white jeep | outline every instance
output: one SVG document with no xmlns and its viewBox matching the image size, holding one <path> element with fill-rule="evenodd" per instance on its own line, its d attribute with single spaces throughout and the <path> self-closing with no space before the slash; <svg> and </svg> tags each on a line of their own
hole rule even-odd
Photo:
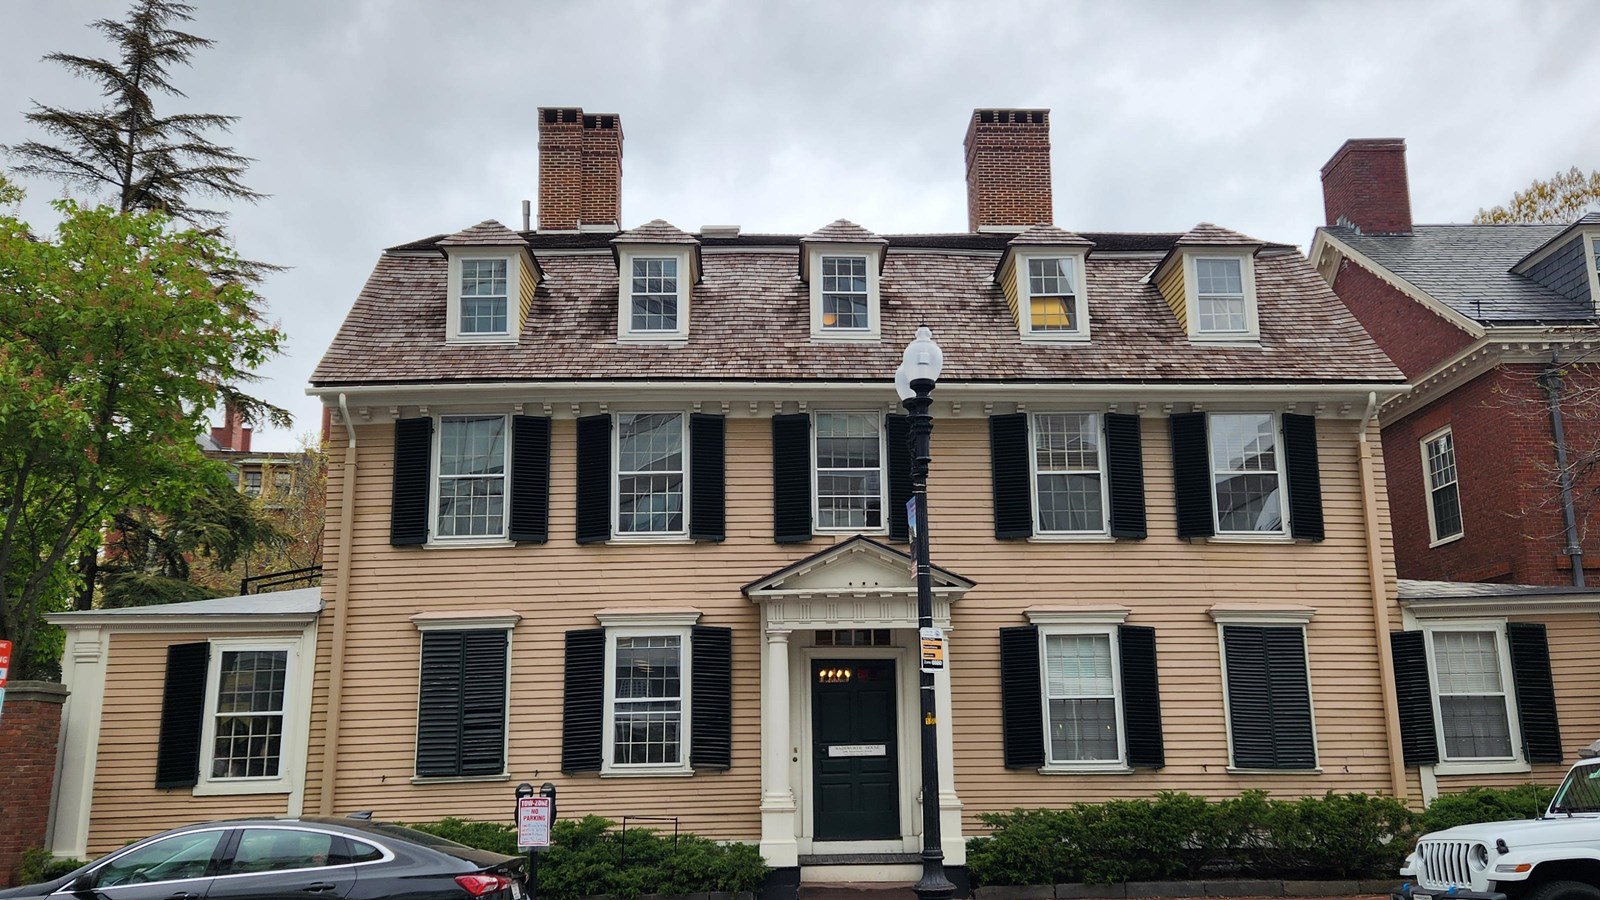
<svg viewBox="0 0 1600 900">
<path fill-rule="evenodd" d="M 1600 740 L 1583 750 L 1541 818 L 1459 826 L 1423 836 L 1399 873 L 1416 880 L 1402 885 L 1391 896 L 1396 900 L 1600 900 Z"/>
</svg>

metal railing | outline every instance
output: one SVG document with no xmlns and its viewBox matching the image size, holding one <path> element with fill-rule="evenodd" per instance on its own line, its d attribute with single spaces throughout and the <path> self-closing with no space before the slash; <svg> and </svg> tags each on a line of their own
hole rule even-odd
<svg viewBox="0 0 1600 900">
<path fill-rule="evenodd" d="M 321 564 L 304 568 L 261 574 L 240 579 L 240 595 L 256 594 L 293 587 L 309 587 L 319 585 L 323 569 Z"/>
</svg>

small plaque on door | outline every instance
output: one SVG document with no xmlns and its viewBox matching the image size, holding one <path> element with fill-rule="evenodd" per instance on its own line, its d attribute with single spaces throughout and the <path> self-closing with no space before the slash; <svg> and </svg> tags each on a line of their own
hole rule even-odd
<svg viewBox="0 0 1600 900">
<path fill-rule="evenodd" d="M 886 756 L 887 750 L 886 744 L 838 744 L 828 746 L 828 754 L 829 758 L 844 757 L 879 757 Z"/>
</svg>

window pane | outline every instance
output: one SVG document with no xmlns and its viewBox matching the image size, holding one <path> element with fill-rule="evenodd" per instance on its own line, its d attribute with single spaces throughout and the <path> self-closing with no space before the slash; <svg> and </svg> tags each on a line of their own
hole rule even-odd
<svg viewBox="0 0 1600 900">
<path fill-rule="evenodd" d="M 631 282 L 632 306 L 630 328 L 635 331 L 676 331 L 678 324 L 677 258 L 649 259 L 635 258 L 632 263 Z"/>
<path fill-rule="evenodd" d="M 255 712 L 282 712 L 286 674 L 287 651 L 224 651 L 220 665 L 217 713 Z"/>
<path fill-rule="evenodd" d="M 1274 418 L 1269 414 L 1245 414 L 1241 415 L 1211 415 L 1208 420 L 1213 468 L 1217 473 L 1253 471 L 1276 472 Z"/>
<path fill-rule="evenodd" d="M 1050 722 L 1050 759 L 1056 762 L 1102 760 L 1115 760 L 1119 758 L 1114 699 L 1049 700 Z"/>
<path fill-rule="evenodd" d="M 816 417 L 817 495 L 817 525 L 823 528 L 876 528 L 882 525 L 881 494 L 881 443 L 878 418 L 873 414 L 850 413 L 818 413 Z"/>
<path fill-rule="evenodd" d="M 680 638 L 676 636 L 647 636 L 617 638 L 615 661 L 615 688 L 617 699 L 664 698 L 676 698 L 680 697 Z"/>
<path fill-rule="evenodd" d="M 440 423 L 441 434 L 440 475 L 495 475 L 504 473 L 505 457 L 505 418 L 501 416 L 488 417 L 455 417 L 442 419 Z"/>
<path fill-rule="evenodd" d="M 1029 288 L 1030 296 L 1050 295 L 1057 296 L 1070 296 L 1074 294 L 1072 278 L 1073 265 L 1070 260 L 1062 258 L 1029 260 Z"/>
<path fill-rule="evenodd" d="M 1202 295 L 1243 295 L 1241 260 L 1235 259 L 1196 259 L 1197 292 Z"/>
<path fill-rule="evenodd" d="M 485 333 L 505 333 L 507 329 L 507 260 L 463 260 L 462 264 L 460 332 L 464 334 Z"/>
<path fill-rule="evenodd" d="M 625 414 L 618 417 L 618 530 L 624 533 L 674 532 L 683 530 L 683 417 L 679 414 Z"/>
<path fill-rule="evenodd" d="M 1068 475 L 1042 474 L 1038 476 L 1038 499 L 1041 530 L 1051 532 L 1104 531 L 1103 506 L 1100 477 L 1097 473 L 1090 475 L 1076 474 Z"/>
<path fill-rule="evenodd" d="M 1035 296 L 1030 299 L 1030 328 L 1034 331 L 1077 331 L 1075 302 L 1069 297 L 1045 297 Z"/>
<path fill-rule="evenodd" d="M 614 684 L 613 762 L 619 764 L 672 764 L 680 761 L 681 683 L 681 642 L 678 636 L 618 637 L 615 651 Z"/>
<path fill-rule="evenodd" d="M 1446 756 L 1451 759 L 1491 757 L 1508 758 L 1513 756 L 1510 738 L 1505 696 L 1454 696 L 1439 698 Z"/>
<path fill-rule="evenodd" d="M 505 479 L 506 421 L 502 416 L 487 417 L 453 417 L 441 419 L 440 428 L 438 535 L 442 537 L 491 536 L 502 534 Z"/>
<path fill-rule="evenodd" d="M 862 257 L 822 257 L 822 303 L 823 327 L 829 329 L 865 329 L 870 327 L 868 307 L 866 258 Z"/>
<path fill-rule="evenodd" d="M 97 870 L 96 888 L 106 888 L 120 885 L 203 877 L 224 831 L 218 830 L 177 836 L 160 840 L 128 853 Z"/>
<path fill-rule="evenodd" d="M 618 704 L 615 711 L 613 760 L 615 764 L 629 765 L 658 764 L 677 764 L 680 760 L 680 731 L 681 711 L 679 701 Z"/>
<path fill-rule="evenodd" d="M 1109 636 L 1104 634 L 1062 634 L 1046 636 L 1046 666 L 1048 695 L 1053 698 L 1091 696 L 1106 697 L 1114 695 Z"/>
<path fill-rule="evenodd" d="M 1204 332 L 1247 332 L 1247 325 L 1245 311 L 1245 301 L 1241 298 L 1223 298 L 1201 296 L 1199 300 L 1199 331 Z"/>
<path fill-rule="evenodd" d="M 1453 436 L 1448 433 L 1427 444 L 1430 485 L 1436 489 L 1457 481 L 1453 448 Z"/>
<path fill-rule="evenodd" d="M 1491 632 L 1432 631 L 1438 692 L 1448 694 L 1477 693 L 1498 693 L 1502 690 L 1496 634 Z"/>
<path fill-rule="evenodd" d="M 1282 513 L 1278 490 L 1278 479 L 1276 474 L 1216 476 L 1216 498 L 1219 530 L 1227 532 L 1273 532 L 1282 530 Z"/>
<path fill-rule="evenodd" d="M 504 477 L 489 478 L 441 478 L 439 490 L 439 533 L 442 537 L 499 535 L 502 530 L 504 498 Z"/>
<path fill-rule="evenodd" d="M 1443 539 L 1461 533 L 1463 529 L 1459 499 L 1459 486 L 1453 483 L 1433 492 L 1433 506 L 1436 538 Z"/>
<path fill-rule="evenodd" d="M 1041 471 L 1098 471 L 1100 438 L 1098 417 L 1092 414 L 1050 414 L 1034 416 L 1034 439 L 1037 468 Z"/>
<path fill-rule="evenodd" d="M 1426 459 L 1433 512 L 1434 535 L 1436 539 L 1443 539 L 1462 533 L 1462 521 L 1452 434 L 1447 433 L 1426 444 Z"/>
<path fill-rule="evenodd" d="M 1271 414 L 1245 414 L 1241 415 L 1213 415 L 1208 418 L 1218 524 L 1218 530 L 1226 532 L 1278 532 L 1283 528 L 1279 480 L 1277 471 L 1275 420 Z"/>
<path fill-rule="evenodd" d="M 228 872 L 232 874 L 265 872 L 319 867 L 329 865 L 333 837 L 325 833 L 279 829 L 244 829 Z"/>
</svg>

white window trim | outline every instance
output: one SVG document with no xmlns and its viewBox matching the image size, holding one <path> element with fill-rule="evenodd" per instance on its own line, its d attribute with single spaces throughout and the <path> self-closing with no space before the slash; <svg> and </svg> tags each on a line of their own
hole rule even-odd
<svg viewBox="0 0 1600 900">
<path fill-rule="evenodd" d="M 1231 774 L 1258 774 L 1279 776 L 1295 773 L 1321 773 L 1320 742 L 1318 734 L 1315 695 L 1311 669 L 1311 657 L 1307 624 L 1311 616 L 1306 607 L 1276 611 L 1267 610 L 1255 615 L 1242 610 L 1213 607 L 1210 613 L 1216 625 L 1222 687 L 1227 756 L 1227 772 Z M 1307 698 L 1311 727 L 1313 766 L 1308 769 L 1255 768 L 1237 766 L 1235 762 L 1231 715 L 1231 700 L 1228 687 L 1228 664 L 1224 629 L 1229 626 L 1251 626 L 1298 628 L 1301 634 L 1306 670 Z"/>
<path fill-rule="evenodd" d="M 1436 743 L 1440 761 L 1432 767 L 1435 774 L 1485 774 L 1527 772 L 1532 769 L 1523 754 L 1515 686 L 1506 634 L 1507 619 L 1502 618 L 1429 621 L 1422 626 L 1428 672 Z M 1512 751 L 1511 757 L 1471 757 L 1452 759 L 1447 756 L 1434 647 L 1434 634 L 1441 631 L 1456 632 L 1490 633 L 1494 636 L 1502 692 L 1505 696 L 1509 739 Z"/>
<path fill-rule="evenodd" d="M 691 776 L 695 773 L 690 765 L 692 729 L 692 635 L 691 625 L 644 624 L 622 625 L 605 624 L 603 739 L 601 777 Z M 655 637 L 676 636 L 680 641 L 680 687 L 679 762 L 672 764 L 618 764 L 614 762 L 615 740 L 615 696 L 617 639 L 623 637 Z M 697 612 L 692 619 L 688 615 L 676 616 L 663 621 L 697 620 Z"/>
<path fill-rule="evenodd" d="M 1030 491 L 1035 536 L 1050 540 L 1089 540 L 1109 538 L 1109 495 L 1106 452 L 1105 420 L 1103 414 L 1096 412 L 1070 411 L 1052 411 L 1033 412 L 1029 414 L 1029 445 Z M 1097 438 L 1102 524 L 1101 529 L 1089 531 L 1056 531 L 1043 528 L 1038 486 L 1039 480 L 1037 439 L 1039 432 L 1037 421 L 1038 417 L 1052 415 L 1092 415 Z"/>
<path fill-rule="evenodd" d="M 431 454 L 429 511 L 427 547 L 497 547 L 514 545 L 509 539 L 510 491 L 512 439 L 510 419 L 503 413 L 491 412 L 464 412 L 434 415 L 431 443 Z M 491 418 L 496 416 L 505 420 L 503 476 L 505 484 L 503 492 L 501 527 L 498 534 L 486 535 L 444 536 L 439 535 L 439 511 L 441 468 L 442 424 L 444 419 L 465 418 Z"/>
<path fill-rule="evenodd" d="M 303 778 L 307 740 L 303 728 L 309 707 L 311 665 L 301 666 L 302 638 L 265 639 L 239 637 L 210 639 L 210 659 L 208 664 L 198 781 L 192 790 L 192 796 L 224 796 L 292 793 Z M 284 651 L 286 668 L 280 747 L 279 774 L 274 777 L 217 778 L 211 775 L 214 759 L 217 710 L 222 655 L 226 652 L 245 652 L 250 651 Z"/>
<path fill-rule="evenodd" d="M 618 244 L 618 325 L 617 336 L 619 342 L 662 343 L 682 342 L 688 340 L 693 277 L 693 249 L 685 245 Z M 632 301 L 631 278 L 632 263 L 635 258 L 650 259 L 674 259 L 677 263 L 677 328 L 670 330 L 633 330 L 632 325 Z"/>
<path fill-rule="evenodd" d="M 1289 525 L 1288 491 L 1281 417 L 1277 412 L 1242 410 L 1242 411 L 1207 412 L 1207 463 L 1214 535 L 1210 540 L 1216 541 L 1284 543 L 1293 541 Z M 1217 495 L 1217 475 L 1221 474 L 1215 468 L 1213 442 L 1216 432 L 1211 426 L 1215 416 L 1247 416 L 1266 415 L 1270 417 L 1272 433 L 1274 437 L 1274 459 L 1278 484 L 1277 494 L 1280 511 L 1280 528 L 1275 531 L 1232 531 L 1221 529 Z"/>
<path fill-rule="evenodd" d="M 1590 230 L 1584 232 L 1583 236 L 1586 243 L 1586 251 L 1585 260 L 1592 306 L 1600 312 L 1600 231 Z"/>
<path fill-rule="evenodd" d="M 1460 471 L 1459 460 L 1451 426 L 1446 426 L 1423 437 L 1419 443 L 1422 468 L 1422 481 L 1427 513 L 1430 543 L 1430 549 L 1460 540 L 1464 537 L 1464 508 L 1460 501 Z M 1438 535 L 1434 501 L 1434 489 L 1430 472 L 1429 445 L 1447 435 L 1451 437 L 1452 464 L 1456 472 L 1455 484 L 1457 496 L 1458 514 L 1461 520 L 1461 530 L 1454 534 L 1442 538 Z"/>
<path fill-rule="evenodd" d="M 881 245 L 866 245 L 858 243 L 837 244 L 807 244 L 802 249 L 807 255 L 811 316 L 811 336 L 814 341 L 877 341 L 881 338 L 880 271 L 884 249 Z M 867 305 L 869 326 L 864 329 L 823 328 L 823 294 L 822 258 L 824 257 L 851 257 L 864 258 L 867 278 Z"/>
<path fill-rule="evenodd" d="M 420 727 L 420 695 L 422 684 L 422 643 L 427 632 L 445 632 L 502 630 L 506 632 L 505 698 L 504 709 L 502 758 L 505 766 L 509 767 L 509 746 L 511 726 L 511 682 L 514 660 L 513 630 L 521 615 L 507 609 L 483 611 L 464 611 L 450 618 L 433 616 L 428 613 L 420 613 L 410 619 L 417 629 L 418 670 L 417 674 L 418 708 L 413 720 L 411 784 L 419 784 L 489 782 L 510 780 L 509 771 L 488 775 L 460 776 L 417 776 L 416 730 Z"/>
<path fill-rule="evenodd" d="M 1038 770 L 1042 774 L 1128 773 L 1132 769 L 1127 763 L 1127 753 L 1125 729 L 1124 696 L 1121 677 L 1119 633 L 1116 625 L 1086 624 L 1038 624 L 1039 658 L 1041 685 L 1041 709 L 1046 763 Z M 1048 681 L 1048 637 L 1054 635 L 1108 635 L 1115 713 L 1118 754 L 1115 760 L 1056 761 L 1051 758 L 1050 723 L 1050 699 Z M 1036 623 L 1042 621 L 1029 616 Z"/>
<path fill-rule="evenodd" d="M 810 426 L 811 484 L 811 513 L 813 529 L 817 534 L 887 534 L 890 517 L 894 511 L 889 510 L 888 491 L 888 450 L 885 424 L 882 412 L 874 409 L 821 409 L 813 411 Z M 851 414 L 870 415 L 876 417 L 880 446 L 879 451 L 880 525 L 876 527 L 854 528 L 820 527 L 820 498 L 818 490 L 818 478 L 820 470 L 820 460 L 817 443 L 819 439 L 816 417 L 821 414 Z"/>
<path fill-rule="evenodd" d="M 448 298 L 446 323 L 447 329 L 446 342 L 455 344 L 514 343 L 519 342 L 522 322 L 521 301 L 521 280 L 525 275 L 521 261 L 515 252 L 487 248 L 474 252 L 463 249 L 447 251 Z M 460 328 L 462 305 L 461 285 L 462 261 L 505 261 L 507 270 L 507 331 L 494 333 L 461 333 Z"/>
<path fill-rule="evenodd" d="M 1015 291 L 1018 298 L 1018 317 L 1021 336 L 1025 342 L 1070 343 L 1087 343 L 1090 339 L 1090 325 L 1087 296 L 1086 251 L 1052 250 L 1019 251 L 1014 258 Z M 1032 328 L 1029 262 L 1037 259 L 1061 259 L 1070 261 L 1075 292 L 1074 299 L 1075 317 L 1078 327 L 1070 331 L 1044 330 L 1036 331 Z"/>
<path fill-rule="evenodd" d="M 690 415 L 686 410 L 674 409 L 630 410 L 616 411 L 611 432 L 611 480 L 610 543 L 682 543 L 687 541 L 691 526 L 690 519 L 691 476 L 690 467 Z M 671 415 L 680 416 L 682 471 L 682 516 L 683 528 L 673 531 L 651 532 L 624 532 L 620 530 L 620 482 L 622 475 L 620 468 L 620 418 L 625 415 Z"/>
<path fill-rule="evenodd" d="M 1254 260 L 1254 255 L 1249 249 L 1229 250 L 1218 248 L 1205 248 L 1184 251 L 1182 255 L 1187 311 L 1188 336 L 1191 342 L 1212 343 L 1258 343 L 1260 334 Z M 1226 259 L 1239 261 L 1245 305 L 1246 330 L 1238 332 L 1201 332 L 1200 327 L 1198 279 L 1196 263 L 1198 259 Z"/>
</svg>

